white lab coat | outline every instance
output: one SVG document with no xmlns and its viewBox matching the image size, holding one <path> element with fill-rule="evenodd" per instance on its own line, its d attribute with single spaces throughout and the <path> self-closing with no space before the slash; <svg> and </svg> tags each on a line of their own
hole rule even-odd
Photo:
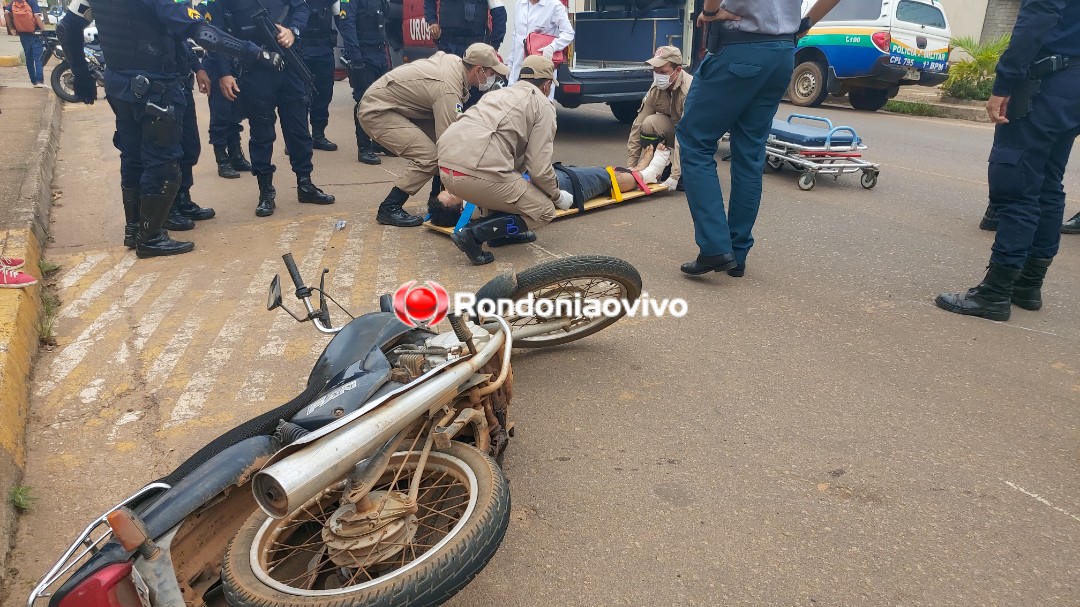
<svg viewBox="0 0 1080 607">
<path fill-rule="evenodd" d="M 558 0 L 539 0 L 534 4 L 529 0 L 518 0 L 515 5 L 514 26 L 511 38 L 510 67 L 509 83 L 513 84 L 517 81 L 525 54 L 524 44 L 528 33 L 537 32 L 556 37 L 551 46 L 556 51 L 565 49 L 573 41 L 575 33 L 569 19 L 566 7 Z M 554 98 L 554 87 L 553 87 L 549 98 Z"/>
</svg>

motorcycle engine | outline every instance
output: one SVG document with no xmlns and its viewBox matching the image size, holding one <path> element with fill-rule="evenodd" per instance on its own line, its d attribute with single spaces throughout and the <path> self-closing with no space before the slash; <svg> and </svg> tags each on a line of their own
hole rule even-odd
<svg viewBox="0 0 1080 607">
<path fill-rule="evenodd" d="M 391 379 L 403 383 L 410 382 L 448 361 L 452 361 L 468 353 L 468 347 L 451 331 L 427 338 L 422 344 L 400 344 L 387 353 L 387 357 L 393 368 Z M 491 333 L 480 326 L 468 321 L 467 325 L 473 336 L 473 343 L 477 350 L 482 349 L 491 338 Z"/>
</svg>

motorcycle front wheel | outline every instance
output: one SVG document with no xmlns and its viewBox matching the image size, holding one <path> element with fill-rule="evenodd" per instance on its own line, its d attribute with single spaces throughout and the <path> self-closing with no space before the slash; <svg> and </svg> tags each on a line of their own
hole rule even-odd
<svg viewBox="0 0 1080 607">
<path fill-rule="evenodd" d="M 51 86 L 56 95 L 66 102 L 73 103 L 79 102 L 74 91 L 74 80 L 68 61 L 62 61 L 53 70 L 51 76 Z"/>
<path fill-rule="evenodd" d="M 517 348 L 536 348 L 553 346 L 572 342 L 601 331 L 626 314 L 626 305 L 634 303 L 641 294 L 642 280 L 636 269 L 626 261 L 614 257 L 594 255 L 561 257 L 529 268 L 517 274 L 515 284 L 497 278 L 477 292 L 477 301 L 486 300 L 518 301 L 530 297 L 534 299 L 533 311 L 545 314 L 521 315 L 515 311 L 502 315 L 510 325 L 513 338 L 513 346 Z M 551 304 L 538 305 L 543 300 Z M 548 306 L 553 314 L 546 314 Z"/>
<path fill-rule="evenodd" d="M 385 473 L 368 494 L 367 515 L 357 516 L 356 506 L 342 499 L 347 488 L 345 479 L 331 485 L 297 511 L 278 521 L 259 511 L 247 521 L 230 544 L 222 566 L 223 589 L 228 603 L 234 607 L 420 607 L 441 605 L 473 579 L 492 558 L 508 527 L 510 511 L 509 484 L 494 460 L 469 445 L 453 442 L 447 450 L 432 449 L 420 475 L 419 490 L 415 504 L 407 498 L 421 453 L 400 452 L 393 455 Z"/>
</svg>

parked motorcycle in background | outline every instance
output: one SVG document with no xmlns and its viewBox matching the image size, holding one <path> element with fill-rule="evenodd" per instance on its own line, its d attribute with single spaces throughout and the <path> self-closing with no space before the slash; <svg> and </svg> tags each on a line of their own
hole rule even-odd
<svg viewBox="0 0 1080 607">
<path fill-rule="evenodd" d="M 42 33 L 45 45 L 42 60 L 44 68 L 54 56 L 60 63 L 53 69 L 50 80 L 52 88 L 56 95 L 65 101 L 73 103 L 78 102 L 74 89 L 74 79 L 68 62 L 61 47 L 55 31 L 49 30 Z M 104 80 L 105 58 L 100 46 L 96 41 L 96 28 L 89 36 L 86 32 L 92 28 L 87 28 L 83 35 L 87 40 L 84 50 L 89 70 L 94 77 L 99 87 L 104 87 Z"/>
<path fill-rule="evenodd" d="M 509 410 L 513 392 L 512 347 L 549 347 L 583 338 L 614 323 L 621 315 L 587 316 L 558 300 L 637 301 L 642 279 L 629 263 L 606 256 L 563 257 L 525 270 L 496 277 L 476 293 L 477 300 L 551 301 L 555 316 L 520 316 L 517 307 L 506 316 L 447 316 L 453 330 L 441 333 L 407 323 L 388 295 L 381 298 L 381 311 L 354 317 L 342 327 L 333 327 L 323 277 L 318 288 L 305 285 L 290 254 L 283 256 L 303 311 L 284 310 L 299 322 L 312 322 L 319 332 L 334 335 L 314 365 L 304 393 L 216 438 L 164 479 L 151 483 L 94 521 L 41 580 L 29 597 L 28 607 L 80 607 L 203 607 L 225 601 L 235 607 L 420 607 L 440 605 L 469 583 L 493 557 L 510 523 L 509 484 L 497 462 L 515 431 Z M 280 279 L 273 277 L 267 309 L 283 308 Z M 439 306 L 444 313 L 448 308 L 445 291 Z"/>
</svg>

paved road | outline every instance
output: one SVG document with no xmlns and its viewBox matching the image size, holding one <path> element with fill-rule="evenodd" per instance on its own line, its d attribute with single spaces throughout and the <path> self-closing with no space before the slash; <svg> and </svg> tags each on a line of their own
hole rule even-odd
<svg viewBox="0 0 1080 607">
<path fill-rule="evenodd" d="M 516 357 L 515 413 L 519 430 L 504 461 L 514 489 L 513 523 L 495 560 L 452 604 L 461 606 L 844 605 L 1075 605 L 1080 587 L 1080 237 L 1067 237 L 1046 289 L 1047 308 L 1037 314 L 1017 310 L 1009 324 L 954 317 L 932 307 L 934 293 L 973 285 L 985 265 L 992 236 L 975 228 L 986 198 L 985 160 L 993 132 L 983 125 L 829 109 L 819 113 L 856 127 L 871 146 L 867 156 L 883 164 L 879 187 L 865 192 L 851 176 L 801 193 L 791 172 L 766 176 L 765 199 L 746 278 L 684 279 L 676 266 L 694 255 L 691 221 L 682 195 L 662 196 L 550 225 L 535 246 L 497 250 L 498 264 L 474 269 L 445 237 L 376 226 L 371 218 L 401 160 L 375 168 L 355 164 L 345 86 L 339 85 L 332 132 L 343 151 L 317 154 L 315 178 L 340 200 L 329 209 L 295 205 L 285 157 L 279 158 L 279 212 L 269 220 L 254 218 L 255 180 L 220 180 L 209 162 L 197 168 L 196 199 L 220 214 L 194 231 L 197 252 L 174 259 L 136 262 L 118 243 L 122 223 L 108 108 L 102 105 L 66 109 L 51 258 L 65 266 L 57 281 L 64 304 L 57 330 L 60 346 L 39 359 L 31 425 L 29 481 L 41 498 L 37 511 L 25 517 L 17 543 L 18 580 L 4 606 L 13 606 L 82 524 L 121 496 L 168 471 L 222 429 L 278 404 L 298 391 L 323 340 L 309 328 L 263 310 L 264 290 L 284 250 L 294 251 L 307 277 L 328 265 L 335 291 L 356 309 L 370 309 L 376 295 L 410 279 L 435 279 L 452 289 L 474 288 L 499 271 L 570 253 L 611 253 L 635 264 L 653 297 L 686 297 L 691 311 L 687 318 L 627 320 L 577 345 Z M 578 164 L 621 162 L 626 131 L 602 106 L 560 112 L 559 159 Z M 1067 187 L 1080 188 L 1080 167 L 1072 167 Z"/>
</svg>

